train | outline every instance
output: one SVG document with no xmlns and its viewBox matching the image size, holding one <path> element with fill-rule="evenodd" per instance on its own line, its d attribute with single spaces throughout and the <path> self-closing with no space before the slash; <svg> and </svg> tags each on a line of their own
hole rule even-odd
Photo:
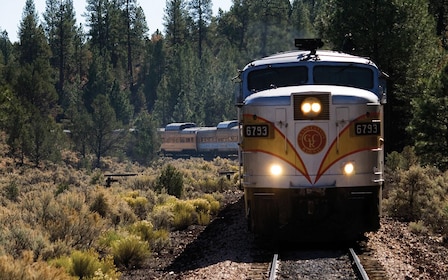
<svg viewBox="0 0 448 280">
<path fill-rule="evenodd" d="M 295 50 L 275 54 L 250 62 L 239 73 L 239 89 L 236 102 L 241 139 L 241 183 L 244 190 L 245 212 L 249 229 L 258 236 L 285 236 L 303 240 L 319 238 L 334 239 L 356 239 L 368 232 L 379 230 L 380 224 L 382 188 L 384 183 L 384 106 L 387 102 L 387 75 L 370 59 L 338 51 L 322 50 L 323 42 L 319 39 L 295 39 Z"/>
<path fill-rule="evenodd" d="M 238 135 L 239 131 L 238 120 L 221 121 L 215 127 L 201 127 L 192 122 L 170 123 L 163 128 L 157 129 L 161 140 L 160 153 L 165 156 L 177 157 L 182 157 L 199 156 L 207 159 L 216 157 L 216 156 L 232 158 L 237 158 L 239 149 L 239 139 Z"/>
</svg>

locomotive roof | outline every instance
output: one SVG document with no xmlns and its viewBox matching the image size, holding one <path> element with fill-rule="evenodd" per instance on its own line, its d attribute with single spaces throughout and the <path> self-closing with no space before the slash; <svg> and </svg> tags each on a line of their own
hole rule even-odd
<svg viewBox="0 0 448 280">
<path fill-rule="evenodd" d="M 353 63 L 366 64 L 376 66 L 370 59 L 362 57 L 352 55 L 340 52 L 327 50 L 317 50 L 315 55 L 309 53 L 311 51 L 297 50 L 295 51 L 291 51 L 283 52 L 271 55 L 254 61 L 248 64 L 244 69 L 245 70 L 248 68 L 255 66 L 275 64 L 285 63 L 304 62 L 308 61 L 327 62 L 338 62 Z"/>
</svg>

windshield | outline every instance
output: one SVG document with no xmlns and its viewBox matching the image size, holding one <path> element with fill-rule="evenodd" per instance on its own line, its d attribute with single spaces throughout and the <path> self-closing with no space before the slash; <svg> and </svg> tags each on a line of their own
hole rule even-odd
<svg viewBox="0 0 448 280">
<path fill-rule="evenodd" d="M 330 66 L 314 66 L 313 72 L 314 84 L 321 85 L 334 85 L 349 86 L 364 89 L 373 89 L 373 72 L 371 69 L 363 67 L 357 67 L 352 65 L 344 66 Z"/>
<path fill-rule="evenodd" d="M 250 72 L 248 76 L 248 89 L 252 92 L 256 92 L 268 89 L 280 87 L 293 86 L 302 85 L 307 83 L 308 79 L 308 72 L 307 67 L 301 66 L 299 67 L 271 67 Z"/>
</svg>

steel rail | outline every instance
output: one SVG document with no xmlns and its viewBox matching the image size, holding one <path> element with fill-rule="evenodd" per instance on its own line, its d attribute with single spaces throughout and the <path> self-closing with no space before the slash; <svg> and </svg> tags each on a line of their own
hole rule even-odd
<svg viewBox="0 0 448 280">
<path fill-rule="evenodd" d="M 362 280 L 369 280 L 369 278 L 364 268 L 355 252 L 352 248 L 349 248 L 349 251 L 352 258 L 356 265 L 356 267 L 360 276 L 361 276 Z"/>
<path fill-rule="evenodd" d="M 270 267 L 269 276 L 269 280 L 275 280 L 276 276 L 277 267 L 278 255 L 279 254 L 274 254 L 274 256 Z"/>
</svg>

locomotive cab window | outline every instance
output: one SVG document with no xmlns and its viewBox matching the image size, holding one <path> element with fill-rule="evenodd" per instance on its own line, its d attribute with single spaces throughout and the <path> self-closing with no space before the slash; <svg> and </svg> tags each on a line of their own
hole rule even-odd
<svg viewBox="0 0 448 280">
<path fill-rule="evenodd" d="M 370 68 L 351 66 L 352 65 L 344 66 L 331 66 L 327 65 L 325 66 L 314 66 L 313 73 L 314 83 L 320 85 L 334 85 L 347 86 L 370 90 L 374 87 L 373 82 L 373 72 Z"/>
<path fill-rule="evenodd" d="M 307 83 L 308 79 L 308 72 L 307 67 L 302 66 L 298 67 L 271 67 L 263 69 L 253 71 L 248 74 L 248 89 L 252 92 L 256 92 L 273 88 L 301 85 Z"/>
</svg>

